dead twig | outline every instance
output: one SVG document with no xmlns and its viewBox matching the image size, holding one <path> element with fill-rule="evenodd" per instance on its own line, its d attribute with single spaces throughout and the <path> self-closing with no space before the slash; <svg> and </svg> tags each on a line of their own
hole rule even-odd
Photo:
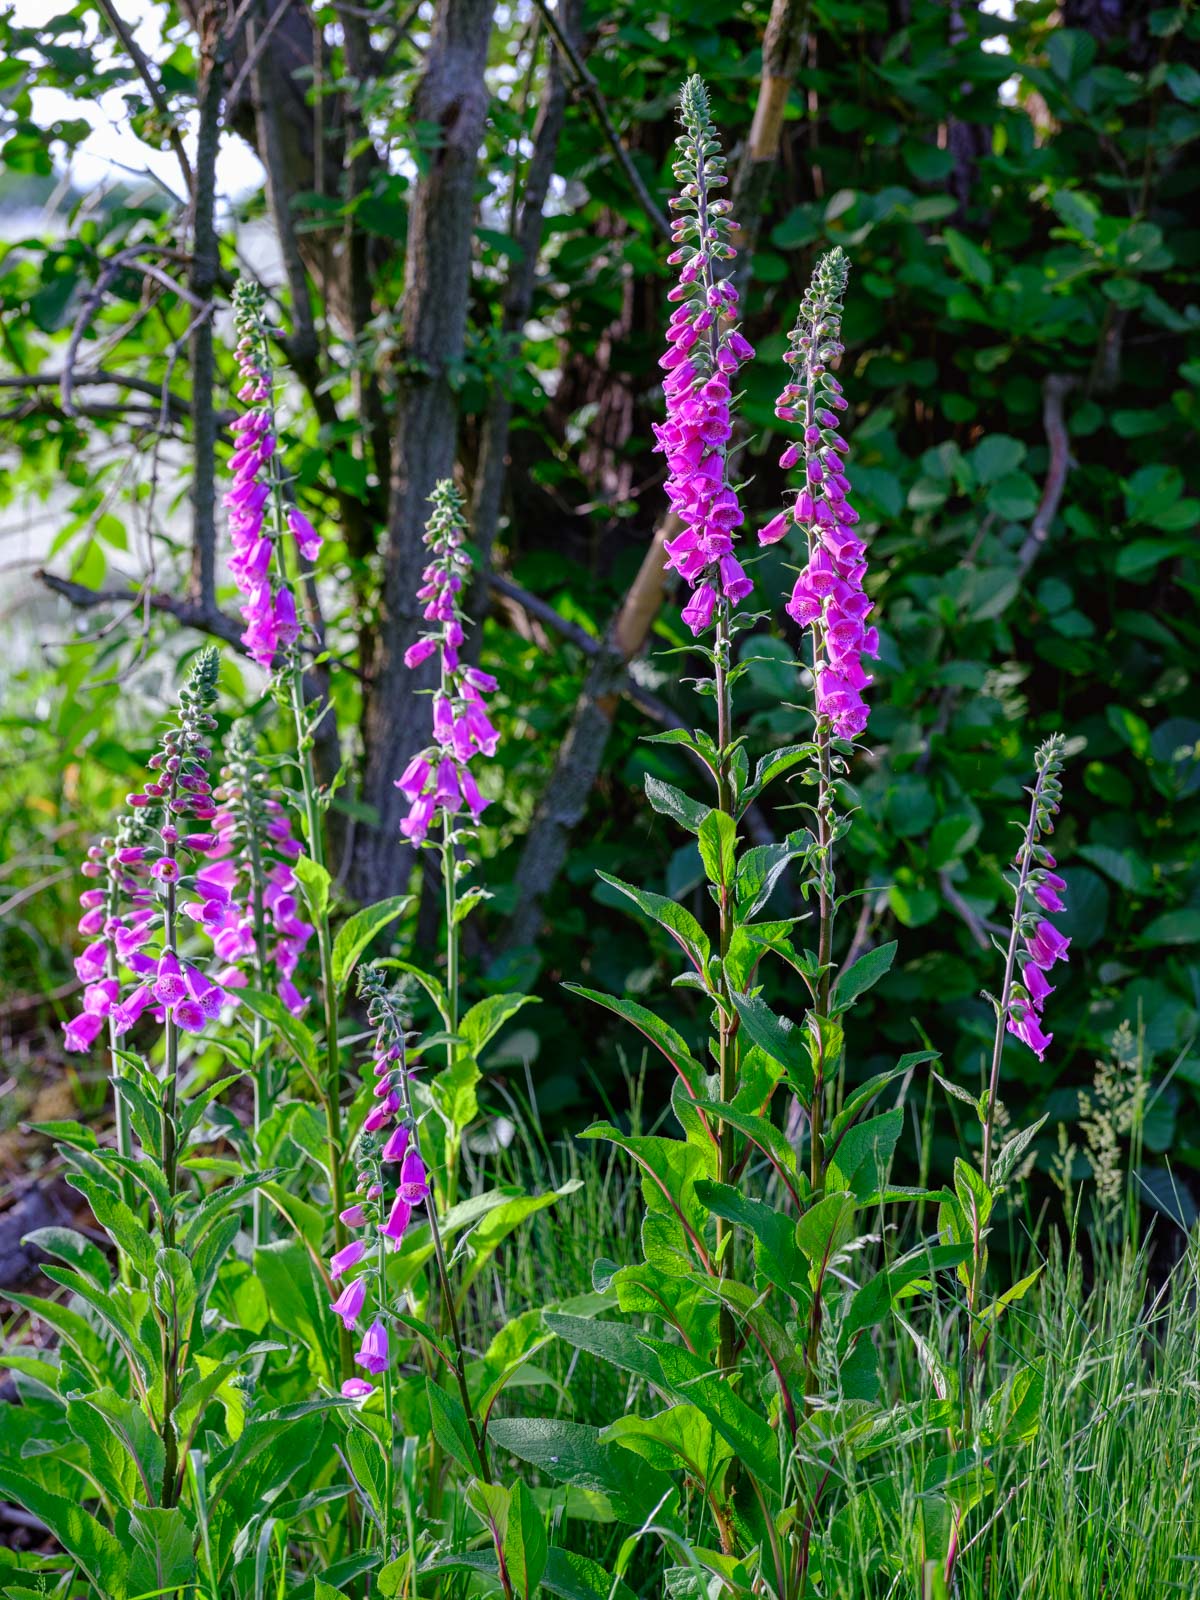
<svg viewBox="0 0 1200 1600">
<path fill-rule="evenodd" d="M 614 124 L 599 86 L 562 27 L 557 15 L 544 0 L 537 0 L 537 6 L 558 48 L 574 73 L 576 85 L 588 102 L 604 135 L 648 217 L 664 238 L 671 238 L 671 228 L 666 214 L 654 199 L 637 169 Z"/>
<path fill-rule="evenodd" d="M 153 103 L 166 128 L 168 139 L 179 163 L 186 188 L 190 195 L 194 190 L 194 177 L 179 130 L 172 115 L 164 89 L 158 80 L 148 59 L 137 43 L 131 30 L 118 13 L 110 0 L 100 0 L 100 7 L 145 85 Z"/>
</svg>

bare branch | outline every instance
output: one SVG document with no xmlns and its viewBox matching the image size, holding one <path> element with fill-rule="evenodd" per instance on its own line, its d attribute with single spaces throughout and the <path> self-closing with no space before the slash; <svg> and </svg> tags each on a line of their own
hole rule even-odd
<svg viewBox="0 0 1200 1600">
<path fill-rule="evenodd" d="M 1005 931 L 997 925 L 979 916 L 959 892 L 952 880 L 948 868 L 939 871 L 938 880 L 943 899 L 965 924 L 971 937 L 981 950 L 991 950 L 991 934 L 999 934 Z"/>
<path fill-rule="evenodd" d="M 575 76 L 576 84 L 588 102 L 607 140 L 649 219 L 665 238 L 671 238 L 671 227 L 665 213 L 652 196 L 621 139 L 596 81 L 565 32 L 557 15 L 544 0 L 537 0 L 537 5 L 557 46 L 569 64 Z"/>
<path fill-rule="evenodd" d="M 565 115 L 567 84 L 561 53 L 551 52 L 534 131 L 532 153 L 524 178 L 519 209 L 515 201 L 518 186 L 514 175 L 514 223 L 512 230 L 516 248 L 509 266 L 500 331 L 505 355 L 516 356 L 532 304 L 544 223 L 544 210 Z M 472 506 L 472 530 L 481 550 L 481 576 L 487 577 L 499 521 L 507 473 L 513 401 L 510 384 L 500 380 L 493 385 L 482 429 Z M 559 0 L 562 33 L 570 43 L 578 36 L 580 0 Z M 536 38 L 530 55 L 536 58 Z"/>
<path fill-rule="evenodd" d="M 216 611 L 216 478 L 215 355 L 212 307 L 219 267 L 219 249 L 215 218 L 217 162 L 220 144 L 222 89 L 227 42 L 212 12 L 201 32 L 199 58 L 198 127 L 193 216 L 193 259 L 190 274 L 190 289 L 201 309 L 192 324 L 191 357 L 193 405 L 192 552 L 192 589 L 195 600 L 205 615 Z"/>
<path fill-rule="evenodd" d="M 161 384 L 129 374 L 97 370 L 74 373 L 72 381 L 74 388 L 110 386 L 149 396 L 159 403 L 159 410 L 165 409 L 173 417 L 183 418 L 190 415 L 190 403 L 185 399 L 164 389 Z M 0 376 L 0 389 L 49 389 L 61 387 L 64 374 L 56 372 L 13 376 Z"/>
<path fill-rule="evenodd" d="M 1017 561 L 1018 574 L 1022 579 L 1032 566 L 1045 542 L 1062 498 L 1070 466 L 1070 441 L 1063 414 L 1065 397 L 1075 387 L 1076 378 L 1061 374 L 1050 374 L 1043 384 L 1043 421 L 1049 449 L 1049 461 L 1041 500 L 1026 537 L 1019 550 Z"/>
<path fill-rule="evenodd" d="M 165 93 L 148 59 L 137 43 L 130 29 L 117 12 L 111 0 L 99 0 L 101 9 L 143 81 L 154 105 L 166 128 L 169 141 L 179 163 L 188 194 L 194 193 L 194 177 L 179 130 L 172 115 Z"/>
</svg>

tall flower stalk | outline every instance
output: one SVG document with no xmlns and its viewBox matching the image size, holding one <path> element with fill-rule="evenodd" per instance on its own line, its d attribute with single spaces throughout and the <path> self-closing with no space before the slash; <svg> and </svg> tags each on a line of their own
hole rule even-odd
<svg viewBox="0 0 1200 1600">
<path fill-rule="evenodd" d="M 254 729 L 248 720 L 240 720 L 230 729 L 217 799 L 221 805 L 213 824 L 219 844 L 199 883 L 204 898 L 189 911 L 205 927 L 224 966 L 220 980 L 230 989 L 244 988 L 248 980 L 259 993 L 271 987 L 293 1015 L 303 1014 L 307 1003 L 294 980 L 298 962 L 315 929 L 298 914 L 294 863 L 302 848 L 293 835 L 290 816 L 283 803 L 269 793 L 270 774 L 256 755 Z M 265 1053 L 266 1028 L 260 1012 L 253 1011 L 250 1022 L 253 1063 L 253 1134 L 256 1147 L 267 1107 L 273 1102 L 279 1085 L 269 1052 Z M 266 1241 L 264 1195 L 255 1190 L 252 1200 L 254 1246 Z"/>
<path fill-rule="evenodd" d="M 665 423 L 655 427 L 656 449 L 665 455 L 668 467 L 667 496 L 684 530 L 665 544 L 667 568 L 680 573 L 692 590 L 681 618 L 697 638 L 713 628 L 712 667 L 717 729 L 713 763 L 717 810 L 733 822 L 732 646 L 734 609 L 754 588 L 734 553 L 734 531 L 745 519 L 730 476 L 729 449 L 732 433 L 732 378 L 754 351 L 737 326 L 738 292 L 731 278 L 721 275 L 735 256 L 730 201 L 716 193 L 728 182 L 703 80 L 694 76 L 684 84 L 680 98 L 681 131 L 673 170 L 681 190 L 672 200 L 674 250 L 667 259 L 681 270 L 669 297 L 675 304 L 667 334 L 669 348 L 660 361 L 667 414 Z M 726 992 L 718 1002 L 716 1052 L 722 1102 L 733 1101 L 738 1079 L 736 1012 Z M 722 963 L 727 957 L 733 930 L 729 883 L 718 891 L 719 947 Z M 729 1182 L 735 1161 L 733 1125 L 721 1123 L 717 1181 Z M 727 1308 L 721 1309 L 718 1361 L 723 1371 L 732 1365 L 734 1326 Z M 717 1217 L 717 1256 L 722 1277 L 731 1272 L 729 1222 Z"/>
<path fill-rule="evenodd" d="M 163 1029 L 163 1057 L 158 1089 L 156 1153 L 161 1164 L 161 1190 L 154 1190 L 164 1256 L 173 1263 L 177 1254 L 177 1209 L 181 1194 L 179 1094 L 181 1036 L 201 1033 L 219 1016 L 228 997 L 224 989 L 181 952 L 180 896 L 195 891 L 205 860 L 219 845 L 211 826 L 217 810 L 207 772 L 219 662 L 215 649 L 201 651 L 180 694 L 178 714 L 149 763 L 152 776 L 126 799 L 135 818 L 90 856 L 85 870 L 90 877 L 107 870 L 107 890 L 85 892 L 84 931 L 102 935 L 77 958 L 77 971 L 86 984 L 84 1012 L 65 1026 L 68 1049 L 90 1049 L 107 1019 L 118 1108 L 118 1164 L 126 1183 L 137 1170 L 128 1122 L 120 1113 L 127 1093 L 148 1109 L 142 1085 L 128 1083 L 124 1066 L 117 1075 L 119 1042 L 149 1010 Z M 175 1505 L 182 1476 L 175 1420 L 186 1331 L 172 1310 L 170 1281 L 155 1305 L 160 1331 L 162 1379 L 161 1408 L 155 1400 L 152 1412 L 163 1445 L 162 1505 Z"/>
<path fill-rule="evenodd" d="M 1060 777 L 1066 740 L 1057 733 L 1040 746 L 1035 755 L 1035 781 L 1030 791 L 1030 813 L 1013 864 L 1016 876 L 1013 882 L 1014 905 L 1001 994 L 996 1003 L 997 1022 L 989 1078 L 983 1136 L 982 1173 L 985 1184 L 991 1180 L 993 1140 L 1001 1064 L 1006 1032 L 1017 1036 L 1042 1061 L 1054 1035 L 1042 1033 L 1041 1017 L 1045 1001 L 1054 991 L 1045 974 L 1059 959 L 1065 961 L 1070 943 L 1046 917 L 1067 909 L 1061 897 L 1067 885 L 1054 871 L 1057 860 L 1042 841 L 1053 830 L 1062 795 Z"/>
<path fill-rule="evenodd" d="M 792 372 L 777 401 L 776 416 L 786 424 L 802 423 L 803 436 L 785 447 L 779 463 L 786 469 L 802 466 L 802 480 L 791 507 L 777 514 L 758 534 L 761 545 L 775 544 L 795 525 L 804 539 L 807 557 L 785 609 L 811 636 L 816 762 L 815 851 L 811 857 L 817 878 L 818 938 L 815 967 L 807 979 L 812 1005 L 809 1021 L 814 1078 L 810 1108 L 810 1181 L 813 1195 L 821 1195 L 826 1179 L 825 1121 L 830 1087 L 831 1003 L 835 973 L 833 942 L 837 902 L 834 847 L 846 824 L 837 814 L 836 780 L 846 771 L 849 744 L 866 729 L 868 711 L 861 692 L 870 682 L 862 657 L 878 655 L 878 631 L 865 622 L 873 607 L 864 591 L 865 545 L 855 530 L 859 517 L 849 500 L 845 461 L 849 447 L 839 434 L 840 415 L 848 405 L 833 371 L 842 354 L 841 316 L 850 263 L 839 248 L 819 259 L 789 340 L 787 362 Z M 812 1299 L 806 1353 L 806 1391 L 810 1404 L 816 1393 L 823 1299 Z"/>
<path fill-rule="evenodd" d="M 471 765 L 476 755 L 492 756 L 500 738 L 487 713 L 485 696 L 497 688 L 496 679 L 461 660 L 465 640 L 463 594 L 473 564 L 465 547 L 466 532 L 462 497 L 449 480 L 436 485 L 424 541 L 430 553 L 418 593 L 427 627 L 405 656 L 410 670 L 437 655 L 440 676 L 433 698 L 431 743 L 410 760 L 397 784 L 411 805 L 400 831 L 413 845 L 425 845 L 431 831 L 438 834 L 446 927 L 447 1067 L 454 1065 L 459 1017 L 459 961 L 461 921 L 481 894 L 477 889 L 460 899 L 460 881 L 467 867 L 459 858 L 459 841 L 466 829 L 478 823 L 489 802 L 480 792 Z M 457 1193 L 458 1151 L 453 1142 L 447 1151 L 446 1204 L 453 1205 Z"/>
<path fill-rule="evenodd" d="M 323 822 L 325 799 L 317 783 L 313 759 L 313 719 L 306 705 L 297 595 L 303 572 L 318 558 L 322 542 L 307 518 L 287 502 L 285 480 L 278 452 L 273 371 L 261 288 L 243 279 L 235 288 L 234 302 L 241 399 L 248 408 L 234 425 L 241 441 L 232 461 L 235 481 L 226 497 L 234 549 L 230 567 L 243 596 L 244 642 L 255 660 L 272 673 L 279 692 L 291 712 L 303 805 L 308 871 L 299 875 L 307 890 L 316 932 L 320 960 L 325 1057 L 320 1089 L 326 1124 L 327 1161 L 337 1250 L 344 1247 L 348 1236 L 344 1222 L 344 1143 L 340 1116 L 341 1071 L 338 1012 Z M 352 1348 L 344 1330 L 339 1349 L 343 1381 L 353 1375 Z"/>
</svg>

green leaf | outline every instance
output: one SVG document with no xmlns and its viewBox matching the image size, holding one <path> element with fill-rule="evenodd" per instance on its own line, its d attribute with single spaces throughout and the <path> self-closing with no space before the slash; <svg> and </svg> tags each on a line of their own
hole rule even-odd
<svg viewBox="0 0 1200 1600">
<path fill-rule="evenodd" d="M 112 1276 L 106 1256 L 93 1242 L 74 1230 L 61 1227 L 46 1227 L 34 1230 L 22 1237 L 21 1243 L 72 1265 L 103 1291 L 111 1287 Z"/>
<path fill-rule="evenodd" d="M 79 1564 L 97 1591 L 108 1600 L 125 1600 L 129 1593 L 127 1582 L 129 1562 L 117 1538 L 73 1500 L 61 1497 L 46 1490 L 36 1481 L 13 1469 L 0 1459 L 0 1497 L 22 1508 L 42 1521 L 62 1546 Z"/>
<path fill-rule="evenodd" d="M 696 1099 L 696 1109 L 706 1112 L 713 1122 L 725 1121 L 742 1133 L 766 1156 L 798 1203 L 807 1193 L 807 1180 L 798 1174 L 795 1151 L 781 1130 L 767 1117 L 756 1115 L 718 1101 Z"/>
<path fill-rule="evenodd" d="M 189 1589 L 195 1580 L 197 1568 L 194 1552 L 194 1534 L 184 1511 L 177 1506 L 169 1509 L 139 1507 L 131 1514 L 130 1527 L 133 1543 L 128 1579 L 130 1596 L 172 1596 L 182 1589 Z"/>
<path fill-rule="evenodd" d="M 984 437 L 971 451 L 968 458 L 980 483 L 987 485 L 1018 469 L 1026 454 L 1026 447 L 1020 440 L 1004 434 L 992 434 Z"/>
<path fill-rule="evenodd" d="M 762 1486 L 776 1488 L 779 1480 L 779 1454 L 775 1434 L 764 1416 L 740 1399 L 724 1376 L 714 1374 L 710 1362 L 679 1345 L 648 1337 L 644 1342 L 658 1356 L 668 1382 L 674 1391 L 704 1414 Z"/>
<path fill-rule="evenodd" d="M 537 997 L 524 994 L 509 993 L 490 996 L 472 1006 L 461 1019 L 458 1030 L 459 1036 L 473 1056 L 478 1057 L 487 1044 L 513 1016 L 526 1005 L 540 1003 Z"/>
<path fill-rule="evenodd" d="M 990 1179 L 993 1190 L 998 1193 L 1003 1189 L 1024 1152 L 1047 1120 L 1047 1114 L 1028 1127 L 1015 1133 L 1006 1140 L 1000 1150 L 990 1174 Z"/>
<path fill-rule="evenodd" d="M 803 1033 L 789 1019 L 778 1017 L 759 995 L 751 996 L 734 993 L 731 997 L 737 1010 L 745 1033 L 750 1040 L 784 1068 L 790 1080 L 805 1103 L 811 1094 L 814 1079 Z"/>
<path fill-rule="evenodd" d="M 897 1260 L 887 1270 L 879 1272 L 855 1292 L 839 1333 L 840 1344 L 845 1349 L 855 1334 L 882 1321 L 889 1313 L 905 1289 L 918 1280 L 931 1276 L 938 1270 L 955 1267 L 969 1258 L 972 1249 L 966 1244 L 938 1245 L 931 1246 L 923 1243 Z"/>
<path fill-rule="evenodd" d="M 315 1070 L 317 1059 L 317 1045 L 315 1037 L 305 1023 L 293 1015 L 276 995 L 260 991 L 252 987 L 244 987 L 237 991 L 239 1002 L 245 1005 L 249 1011 L 266 1022 L 272 1034 L 277 1034 L 287 1045 L 301 1066 L 311 1071 Z"/>
<path fill-rule="evenodd" d="M 1044 1264 L 1040 1263 L 1032 1272 L 1008 1288 L 980 1312 L 979 1320 L 980 1326 L 973 1330 L 973 1337 L 978 1348 L 982 1348 L 983 1344 L 1008 1307 L 1022 1299 L 1040 1278 Z"/>
<path fill-rule="evenodd" d="M 772 780 L 804 762 L 816 760 L 817 746 L 809 741 L 780 748 L 762 757 L 756 764 L 753 782 L 742 796 L 743 803 L 755 796 Z"/>
<path fill-rule="evenodd" d="M 1200 909 L 1191 908 L 1165 912 L 1155 919 L 1144 929 L 1139 942 L 1145 946 L 1168 945 L 1189 945 L 1200 942 Z"/>
<path fill-rule="evenodd" d="M 576 1348 L 587 1351 L 614 1366 L 644 1379 L 657 1389 L 665 1392 L 668 1386 L 658 1358 L 646 1345 L 635 1329 L 629 1325 L 548 1311 L 543 1314 L 545 1324 L 550 1331 Z"/>
<path fill-rule="evenodd" d="M 826 1195 L 809 1208 L 800 1218 L 796 1227 L 796 1243 L 812 1265 L 810 1280 L 817 1289 L 831 1259 L 853 1236 L 857 1202 L 852 1194 L 837 1193 Z"/>
<path fill-rule="evenodd" d="M 714 1214 L 748 1230 L 755 1240 L 755 1265 L 765 1278 L 793 1298 L 797 1298 L 797 1285 L 804 1267 L 796 1248 L 794 1219 L 729 1185 L 702 1180 L 695 1185 L 698 1198 Z"/>
<path fill-rule="evenodd" d="M 548 1418 L 517 1417 L 493 1420 L 488 1435 L 497 1449 L 511 1453 L 554 1479 L 603 1496 L 619 1519 L 636 1523 L 643 1521 L 671 1491 L 671 1480 L 643 1462 L 631 1460 L 630 1454 L 600 1440 L 599 1430 L 589 1425 Z"/>
<path fill-rule="evenodd" d="M 676 787 L 648 773 L 644 779 L 645 793 L 653 808 L 661 814 L 668 816 L 695 835 L 710 808 L 705 804 L 694 800 Z"/>
<path fill-rule="evenodd" d="M 635 1600 L 634 1593 L 622 1579 L 609 1575 L 602 1567 L 587 1556 L 558 1547 L 549 1547 L 542 1583 L 544 1588 L 560 1600 Z"/>
<path fill-rule="evenodd" d="M 952 228 L 945 228 L 942 235 L 949 255 L 955 266 L 970 280 L 986 288 L 990 288 L 993 282 L 993 269 L 990 259 L 967 236 Z"/>
<path fill-rule="evenodd" d="M 834 993 L 834 1011 L 839 1012 L 848 1008 L 857 996 L 871 987 L 889 971 L 893 962 L 897 947 L 896 940 L 870 950 L 838 977 Z"/>
<path fill-rule="evenodd" d="M 812 836 L 806 829 L 789 835 L 785 841 L 751 848 L 744 852 L 738 863 L 735 884 L 735 897 L 739 921 L 749 920 L 766 904 L 777 882 L 792 860 L 807 856 L 812 844 Z"/>
<path fill-rule="evenodd" d="M 503 1544 L 505 1561 L 515 1594 L 521 1600 L 533 1600 L 546 1567 L 548 1556 L 548 1542 L 542 1517 L 528 1488 L 518 1478 L 510 1494 L 508 1525 Z"/>
<path fill-rule="evenodd" d="M 327 916 L 332 879 L 327 869 L 307 855 L 301 855 L 293 864 L 293 872 L 303 891 L 304 897 L 315 920 L 322 921 Z"/>
<path fill-rule="evenodd" d="M 637 1002 L 603 994 L 573 983 L 566 983 L 562 986 L 569 991 L 588 999 L 633 1023 L 664 1055 L 695 1095 L 702 1092 L 705 1080 L 705 1074 L 699 1062 L 695 1060 L 683 1038 L 654 1012 Z"/>
<path fill-rule="evenodd" d="M 675 902 L 667 898 L 626 883 L 603 872 L 598 872 L 600 879 L 628 898 L 646 915 L 663 927 L 681 949 L 702 976 L 706 973 L 710 950 L 708 940 L 699 924 L 691 914 Z"/>
<path fill-rule="evenodd" d="M 732 884 L 735 870 L 737 835 L 733 819 L 725 812 L 714 809 L 708 811 L 698 829 L 698 846 L 706 874 L 710 882 L 719 887 Z"/>
<path fill-rule="evenodd" d="M 333 975 L 335 984 L 339 990 L 343 989 L 359 959 L 375 935 L 401 915 L 410 902 L 411 896 L 400 895 L 383 900 L 356 912 L 340 928 L 334 941 L 332 956 Z"/>
<path fill-rule="evenodd" d="M 923 1051 L 905 1054 L 896 1067 L 875 1075 L 864 1083 L 852 1089 L 849 1093 L 841 1111 L 835 1116 L 830 1126 L 829 1139 L 835 1143 L 870 1101 L 876 1097 L 889 1083 L 906 1074 L 916 1066 L 940 1058 L 937 1051 Z"/>
<path fill-rule="evenodd" d="M 903 1123 L 903 1111 L 898 1107 L 850 1127 L 842 1136 L 831 1155 L 828 1183 L 834 1188 L 849 1188 L 857 1198 L 863 1199 L 882 1188 Z"/>
<path fill-rule="evenodd" d="M 155 1245 L 145 1227 L 126 1204 L 89 1176 L 81 1173 L 70 1173 L 66 1181 L 85 1197 L 97 1221 L 126 1255 L 143 1277 L 150 1278 L 154 1273 Z M 106 1291 L 112 1279 L 102 1279 L 99 1286 Z"/>
</svg>

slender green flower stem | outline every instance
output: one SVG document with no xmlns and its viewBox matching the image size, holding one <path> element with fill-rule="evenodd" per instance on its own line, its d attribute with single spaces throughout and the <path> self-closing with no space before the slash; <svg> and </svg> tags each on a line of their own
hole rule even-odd
<svg viewBox="0 0 1200 1600">
<path fill-rule="evenodd" d="M 344 1247 L 349 1236 L 340 1214 L 345 1208 L 344 1160 L 345 1153 L 340 1114 L 341 1079 L 336 981 L 333 970 L 333 940 L 327 907 L 314 916 L 319 952 L 325 1033 L 325 1069 L 321 1092 L 326 1124 L 326 1144 L 336 1251 Z M 304 811 L 304 830 L 309 857 L 324 873 L 326 866 L 322 809 L 312 754 L 313 740 L 305 703 L 303 669 L 296 652 L 284 672 L 294 732 Z M 289 539 L 285 520 L 282 470 L 277 452 L 269 463 L 273 535 L 273 556 L 281 580 L 295 597 L 298 585 L 288 557 Z M 354 1375 L 353 1349 L 349 1332 L 343 1325 L 339 1334 L 339 1365 L 342 1382 Z"/>
<path fill-rule="evenodd" d="M 714 673 L 717 711 L 717 809 L 732 816 L 732 802 L 728 753 L 731 739 L 732 699 L 727 675 L 731 651 L 730 602 L 721 598 L 717 612 Z M 736 1015 L 727 992 L 718 1002 L 718 1063 L 721 1103 L 732 1103 L 737 1089 Z M 718 1366 L 723 1373 L 733 1368 L 736 1331 L 731 1309 L 722 1302 L 718 1322 Z M 718 1149 L 717 1182 L 729 1184 L 735 1159 L 735 1131 L 731 1122 L 721 1123 Z M 728 1279 L 732 1271 L 732 1241 L 730 1225 L 725 1218 L 716 1216 L 716 1250 L 718 1278 Z M 723 964 L 728 954 L 733 930 L 729 884 L 719 885 L 719 954 Z"/>
<path fill-rule="evenodd" d="M 244 816 L 251 870 L 251 886 L 254 922 L 254 959 L 255 983 L 260 992 L 265 989 L 267 966 L 262 860 L 257 827 L 258 818 L 254 808 L 254 798 L 249 789 L 252 775 L 248 764 L 245 777 Z M 252 1021 L 253 1085 L 253 1134 L 256 1152 L 264 1114 L 269 1067 L 260 1060 L 264 1038 L 264 1023 L 256 1013 Z M 266 1240 L 264 1196 L 256 1188 L 252 1197 L 252 1245 L 257 1250 Z"/>
<path fill-rule="evenodd" d="M 390 1361 L 384 1368 L 383 1378 L 384 1428 L 383 1452 L 384 1456 L 383 1535 L 383 1565 L 391 1561 L 394 1532 L 395 1417 L 394 1412 L 394 1394 Z M 382 1231 L 377 1233 L 380 1300 L 386 1305 L 386 1243 Z"/>
<path fill-rule="evenodd" d="M 450 1036 L 446 1048 L 446 1064 L 448 1069 L 454 1066 L 456 1051 L 456 1039 L 459 1023 L 459 960 L 460 940 L 457 909 L 457 869 L 451 816 L 444 815 L 444 824 L 441 857 L 446 925 L 446 962 L 447 1030 Z M 447 1208 L 454 1204 L 457 1196 L 459 1151 L 456 1140 L 447 1141 L 445 1184 Z"/>
<path fill-rule="evenodd" d="M 179 1189 L 177 1127 L 179 1053 L 178 1030 L 172 1006 L 166 1009 L 165 1034 L 164 1084 L 160 1116 L 163 1171 L 169 1208 L 163 1218 L 163 1238 L 166 1249 L 174 1249 L 176 1242 L 175 1206 Z M 169 1508 L 176 1503 L 179 1477 L 178 1444 L 173 1417 L 179 1394 L 179 1334 L 172 1297 L 168 1289 L 169 1309 L 161 1309 L 163 1381 L 163 1406 L 160 1434 L 164 1449 L 162 1505 Z M 176 952 L 176 885 L 168 881 L 164 900 L 163 949 Z M 172 862 L 176 861 L 176 845 L 166 847 L 165 856 Z"/>
<path fill-rule="evenodd" d="M 120 1057 L 116 1023 L 110 1006 L 107 1022 L 111 1080 L 113 1085 L 116 1146 L 118 1155 L 125 1161 L 133 1160 L 133 1133 L 128 1104 L 118 1086 L 125 1075 L 125 1069 Z M 107 917 L 114 919 L 119 915 L 119 896 L 115 860 L 110 865 L 107 906 Z M 123 1170 L 120 1175 L 121 1192 L 126 1204 L 136 1211 L 139 1204 L 135 1183 Z M 106 955 L 106 977 L 112 981 L 119 978 L 119 966 L 113 941 L 109 940 Z M 118 1270 L 121 1283 L 127 1286 L 131 1283 L 131 1264 L 126 1251 L 118 1251 Z"/>
<path fill-rule="evenodd" d="M 717 809 L 733 818 L 732 791 L 729 775 L 729 751 L 732 738 L 732 698 L 728 675 L 732 654 L 731 604 L 723 595 L 717 602 L 714 643 L 714 681 L 717 721 Z M 717 1056 L 721 1102 L 730 1104 L 736 1095 L 738 1079 L 737 1016 L 727 992 L 718 999 Z M 723 1373 L 733 1368 L 736 1333 L 732 1310 L 722 1302 L 718 1320 L 718 1366 Z M 698 228 L 701 241 L 707 241 L 711 224 L 703 147 L 698 148 L 695 182 Z M 721 1122 L 718 1149 L 717 1182 L 729 1184 L 735 1161 L 735 1130 L 730 1122 Z M 733 1264 L 733 1232 L 726 1218 L 716 1217 L 717 1276 L 723 1281 L 731 1275 Z M 729 884 L 719 886 L 719 953 L 723 963 L 728 953 L 733 930 Z M 701 275 L 707 303 L 711 303 L 717 281 L 714 263 L 707 249 Z M 719 370 L 720 331 L 715 318 L 708 332 L 709 357 L 713 373 Z"/>
</svg>

